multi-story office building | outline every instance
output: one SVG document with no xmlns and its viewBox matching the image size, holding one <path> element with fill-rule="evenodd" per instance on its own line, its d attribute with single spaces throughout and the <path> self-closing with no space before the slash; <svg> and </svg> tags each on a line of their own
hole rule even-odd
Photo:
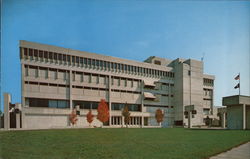
<svg viewBox="0 0 250 159">
<path fill-rule="evenodd" d="M 109 105 L 110 115 L 109 125 L 114 126 L 121 127 L 123 123 L 121 111 L 125 104 L 128 104 L 131 115 L 130 126 L 152 126 L 157 125 L 155 118 L 155 111 L 161 108 L 164 112 L 164 120 L 162 124 L 164 127 L 187 124 L 187 120 L 184 114 L 184 107 L 188 105 L 194 105 L 197 114 L 193 115 L 191 120 L 193 125 L 204 125 L 204 118 L 208 115 L 212 114 L 213 106 L 213 90 L 214 76 L 203 74 L 203 62 L 190 59 L 182 59 L 170 60 L 153 56 L 150 57 L 143 62 L 129 60 L 76 50 L 24 41 L 20 41 L 20 54 L 22 74 L 22 128 L 41 128 L 66 127 L 70 125 L 68 117 L 72 109 L 78 105 L 80 108 L 80 114 L 78 118 L 77 126 L 88 126 L 86 115 L 91 108 L 93 113 L 97 116 L 97 109 L 100 99 L 105 99 Z M 95 118 L 92 125 L 99 126 L 102 124 Z"/>
</svg>

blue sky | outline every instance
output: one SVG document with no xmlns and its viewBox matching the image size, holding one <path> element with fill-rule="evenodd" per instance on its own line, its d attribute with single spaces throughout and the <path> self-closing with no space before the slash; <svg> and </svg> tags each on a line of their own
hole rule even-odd
<svg viewBox="0 0 250 159">
<path fill-rule="evenodd" d="M 2 70 L 2 92 L 8 92 L 12 94 L 12 103 L 21 102 L 21 85 L 19 51 L 18 44 L 20 40 L 25 40 L 64 47 L 79 50 L 93 52 L 133 60 L 142 61 L 148 57 L 153 55 L 170 59 L 183 58 L 190 58 L 200 60 L 204 53 L 204 73 L 216 75 L 215 86 L 215 105 L 221 105 L 221 98 L 225 96 L 238 94 L 238 91 L 233 88 L 238 82 L 233 79 L 239 71 L 241 74 L 241 91 L 243 95 L 250 95 L 250 70 L 250 1 L 178 1 L 148 0 L 143 1 L 127 0 L 118 0 L 114 1 L 106 0 L 3 0 L 2 13 L 2 46 L 1 50 L 2 56 L 1 62 Z"/>
</svg>

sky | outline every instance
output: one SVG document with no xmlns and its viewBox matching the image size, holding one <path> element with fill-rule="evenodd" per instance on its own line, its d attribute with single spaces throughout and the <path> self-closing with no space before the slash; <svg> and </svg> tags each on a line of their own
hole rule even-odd
<svg viewBox="0 0 250 159">
<path fill-rule="evenodd" d="M 4 92 L 12 93 L 12 103 L 21 102 L 21 72 L 19 54 L 19 40 L 24 40 L 63 47 L 72 49 L 97 53 L 131 60 L 142 61 L 151 56 L 157 56 L 169 59 L 183 58 L 200 60 L 204 55 L 204 73 L 208 74 L 215 75 L 215 98 L 214 103 L 217 107 L 222 105 L 222 97 L 239 94 L 237 90 L 233 87 L 238 83 L 233 78 L 240 72 L 241 78 L 241 95 L 250 95 L 250 5 L 250 1 L 216 1 L 212 0 L 202 1 L 196 0 L 192 1 L 140 0 L 31 0 L 2 0 L 1 51 L 1 98 Z M 3 97 L 1 103 L 3 109 Z"/>
</svg>

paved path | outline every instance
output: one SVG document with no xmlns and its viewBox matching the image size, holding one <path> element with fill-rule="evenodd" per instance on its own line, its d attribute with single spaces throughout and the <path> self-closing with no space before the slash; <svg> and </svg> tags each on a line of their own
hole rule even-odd
<svg viewBox="0 0 250 159">
<path fill-rule="evenodd" d="M 214 156 L 209 159 L 250 159 L 250 142 L 247 143 L 242 145 L 238 147 L 232 149 L 226 152 L 224 152 L 215 156 Z"/>
</svg>

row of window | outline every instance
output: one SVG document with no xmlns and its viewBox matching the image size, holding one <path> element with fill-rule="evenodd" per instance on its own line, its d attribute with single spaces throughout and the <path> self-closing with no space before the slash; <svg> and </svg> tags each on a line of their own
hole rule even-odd
<svg viewBox="0 0 250 159">
<path fill-rule="evenodd" d="M 84 67 L 96 69 L 106 70 L 111 71 L 128 73 L 142 75 L 151 76 L 156 77 L 154 76 L 161 77 L 165 77 L 174 78 L 174 73 L 172 72 L 163 71 L 154 69 L 146 68 L 130 65 L 125 64 L 106 61 L 88 58 L 75 56 L 67 55 L 59 53 L 45 51 L 27 48 L 23 48 L 23 52 L 24 58 L 22 55 L 22 50 L 21 53 L 21 58 L 47 62 L 53 62 L 61 64 L 66 64 L 80 67 Z"/>
<path fill-rule="evenodd" d="M 203 80 L 203 85 L 212 86 L 214 85 L 214 80 L 205 78 Z"/>
<path fill-rule="evenodd" d="M 69 88 L 69 85 L 61 84 L 50 83 L 38 82 L 29 81 L 25 81 L 24 83 L 30 85 L 38 85 L 45 86 L 58 87 Z M 108 91 L 108 88 L 91 87 L 86 86 L 72 85 L 72 88 L 82 89 L 95 90 Z M 126 93 L 141 94 L 140 92 L 135 91 L 123 90 L 115 89 L 111 89 L 112 92 L 122 92 Z"/>
<path fill-rule="evenodd" d="M 25 81 L 25 84 L 34 85 L 48 86 L 57 87 L 65 87 L 69 88 L 69 85 L 61 84 L 50 83 L 38 82 L 29 81 Z"/>
<path fill-rule="evenodd" d="M 204 108 L 203 110 L 203 114 L 206 115 L 210 115 L 210 109 Z"/>
<path fill-rule="evenodd" d="M 98 107 L 99 102 L 84 101 L 73 101 L 73 105 L 76 106 L 78 105 L 80 108 L 81 109 L 97 109 Z"/>
<path fill-rule="evenodd" d="M 24 83 L 30 85 L 36 85 L 45 86 L 56 87 L 69 88 L 69 85 L 61 84 L 50 83 L 38 82 L 29 81 L 25 81 Z M 108 91 L 108 88 L 91 87 L 86 86 L 72 85 L 72 88 L 82 89 L 89 90 L 93 90 Z M 141 92 L 137 91 L 122 90 L 118 89 L 111 89 L 112 92 L 125 93 L 137 94 L 141 94 Z M 156 95 L 160 95 L 164 97 L 164 96 L 166 97 L 171 96 L 169 97 L 174 97 L 174 95 L 172 94 L 161 94 L 157 93 Z"/>
<path fill-rule="evenodd" d="M 51 68 L 41 67 L 29 65 L 25 65 L 25 75 L 29 77 L 34 77 L 36 78 L 41 77 L 47 79 L 53 79 L 55 80 L 60 79 L 65 81 L 69 80 L 69 71 L 65 70 L 55 69 Z M 108 76 L 99 74 L 80 72 L 72 71 L 72 81 L 81 82 L 93 83 L 98 84 L 104 84 L 104 85 L 108 84 Z M 111 76 L 111 85 L 126 87 L 141 87 L 141 80 L 137 79 L 129 78 L 125 78 L 117 76 Z M 158 83 L 160 82 L 156 83 L 156 87 L 154 86 L 149 86 L 149 90 L 153 88 L 159 90 L 168 90 L 169 88 L 169 84 L 172 88 L 175 84 L 165 83 Z M 143 86 L 146 88 L 147 90 L 147 86 Z"/>
<path fill-rule="evenodd" d="M 26 98 L 25 101 L 26 105 L 27 105 L 30 107 L 41 107 L 58 108 L 69 108 L 69 101 L 67 100 L 58 100 L 33 98 Z M 98 107 L 99 102 L 85 101 L 73 101 L 73 105 L 75 106 L 79 105 L 80 109 L 97 109 Z M 114 110 L 123 110 L 126 104 L 124 103 L 112 103 L 111 105 L 111 109 Z M 141 105 L 137 104 L 127 104 L 129 109 L 129 111 L 141 111 Z M 143 105 L 146 107 L 158 107 L 173 108 L 173 106 L 165 106 Z"/>
<path fill-rule="evenodd" d="M 25 76 L 36 77 L 42 77 L 46 79 L 55 79 L 69 80 L 69 71 L 65 70 L 55 69 L 43 67 L 33 66 L 29 65 L 25 65 Z M 84 82 L 100 84 L 108 84 L 108 76 L 104 75 L 89 73 L 72 71 L 72 81 Z M 140 80 L 131 78 L 126 78 L 114 76 L 112 76 L 111 79 L 111 84 L 114 85 L 128 87 L 140 87 Z"/>
<path fill-rule="evenodd" d="M 69 101 L 65 100 L 53 100 L 47 99 L 31 98 L 26 98 L 25 102 L 26 104 L 27 105 L 31 107 L 43 107 L 58 108 L 69 108 Z"/>
<path fill-rule="evenodd" d="M 174 108 L 174 106 L 170 106 L 166 105 L 165 106 L 159 105 L 146 105 L 146 104 L 143 106 L 148 107 L 159 107 L 170 108 Z"/>
<path fill-rule="evenodd" d="M 97 109 L 98 107 L 99 102 L 83 101 L 73 101 L 73 105 L 75 106 L 79 105 L 80 107 L 80 109 Z M 123 103 L 112 103 L 111 105 L 111 109 L 114 110 L 122 110 L 124 108 L 125 104 Z M 141 110 L 141 106 L 137 104 L 127 104 L 129 109 L 129 111 L 139 111 Z"/>
<path fill-rule="evenodd" d="M 204 96 L 212 96 L 213 94 L 213 90 L 211 89 L 203 89 L 203 92 Z"/>
<path fill-rule="evenodd" d="M 123 108 L 124 108 L 126 104 L 124 103 L 112 103 L 111 105 L 111 109 L 114 110 L 123 110 Z M 137 104 L 127 104 L 128 106 L 129 111 L 141 111 L 141 105 Z"/>
</svg>

